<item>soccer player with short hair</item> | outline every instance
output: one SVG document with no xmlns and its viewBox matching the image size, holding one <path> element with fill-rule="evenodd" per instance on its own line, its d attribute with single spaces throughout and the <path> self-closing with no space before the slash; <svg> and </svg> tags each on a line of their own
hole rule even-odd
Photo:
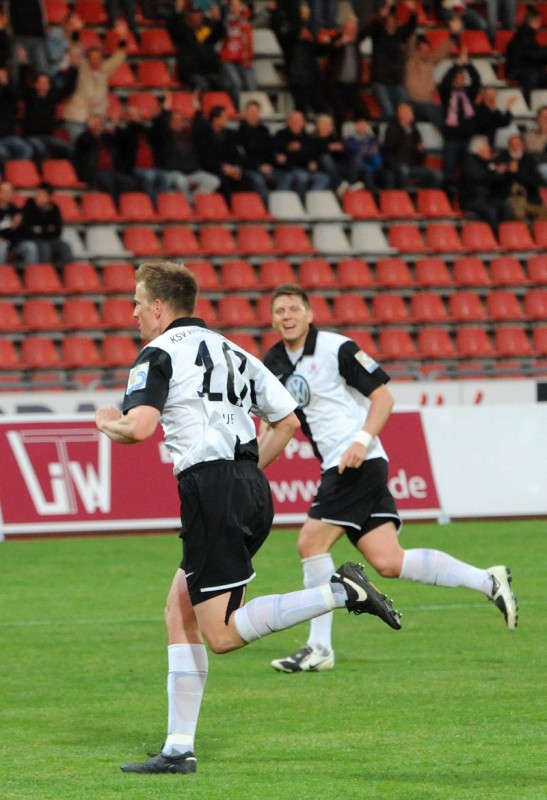
<svg viewBox="0 0 547 800">
<path fill-rule="evenodd" d="M 298 547 L 303 569 L 304 587 L 309 588 L 321 585 L 335 569 L 330 550 L 344 532 L 366 559 L 383 577 L 408 579 L 423 583 L 448 587 L 462 586 L 482 593 L 496 604 L 504 616 L 509 630 L 517 627 L 517 601 L 512 593 L 510 571 L 505 565 L 481 569 L 462 562 L 443 552 L 421 548 L 404 550 L 397 539 L 401 521 L 388 486 L 388 457 L 378 436 L 392 412 L 393 398 L 387 386 L 389 375 L 350 338 L 333 332 L 319 331 L 312 323 L 313 316 L 307 294 L 297 285 L 284 284 L 277 287 L 272 298 L 272 325 L 282 339 L 265 354 L 264 363 L 282 382 L 298 402 L 297 415 L 322 467 L 321 483 L 299 535 Z M 329 670 L 334 668 L 334 652 L 332 648 L 332 613 L 312 620 L 307 644 L 293 655 L 271 661 L 275 670 L 288 673 Z"/>
<path fill-rule="evenodd" d="M 136 270 L 135 313 L 142 340 L 146 342 L 130 371 L 121 413 L 116 407 L 97 410 L 96 426 L 116 443 L 135 444 L 152 436 L 160 422 L 173 464 L 181 502 L 181 531 L 183 558 L 168 595 L 166 611 L 168 638 L 168 735 L 161 752 L 145 761 L 123 765 L 122 771 L 138 773 L 195 773 L 194 738 L 208 670 L 206 643 L 215 653 L 224 653 L 337 608 L 376 615 L 394 629 L 401 628 L 400 617 L 390 601 L 372 585 L 359 565 L 347 563 L 315 587 L 295 592 L 258 597 L 244 603 L 246 585 L 254 576 L 252 558 L 268 536 L 273 518 L 273 504 L 269 484 L 262 470 L 278 456 L 299 426 L 293 397 L 260 361 L 193 316 L 198 290 L 195 276 L 182 265 L 168 262 L 147 262 Z M 267 421 L 267 429 L 257 438 L 252 413 Z"/>
</svg>

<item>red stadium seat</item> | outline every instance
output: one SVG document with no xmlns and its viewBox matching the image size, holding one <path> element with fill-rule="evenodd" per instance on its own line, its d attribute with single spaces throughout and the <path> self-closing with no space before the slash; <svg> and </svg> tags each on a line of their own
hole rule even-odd
<svg viewBox="0 0 547 800">
<path fill-rule="evenodd" d="M 127 107 L 134 106 L 138 108 L 144 121 L 148 121 L 157 116 L 160 111 L 160 106 L 157 96 L 151 91 L 138 91 L 129 93 L 126 100 Z"/>
<path fill-rule="evenodd" d="M 446 328 L 440 327 L 422 328 L 418 331 L 417 349 L 421 357 L 438 359 L 453 358 L 457 356 L 455 347 L 449 332 Z"/>
<path fill-rule="evenodd" d="M 126 298 L 112 297 L 105 297 L 102 307 L 102 320 L 104 327 L 112 329 L 126 329 L 135 330 L 136 326 L 136 321 L 134 315 L 134 305 L 132 301 Z"/>
<path fill-rule="evenodd" d="M 498 236 L 500 245 L 504 249 L 514 251 L 527 251 L 539 249 L 539 244 L 534 241 L 528 227 L 525 222 L 519 221 L 509 221 L 499 223 Z"/>
<path fill-rule="evenodd" d="M 340 288 L 355 289 L 374 288 L 376 284 L 369 265 L 362 259 L 353 258 L 351 259 L 344 259 L 338 262 L 336 270 L 337 283 Z"/>
<path fill-rule="evenodd" d="M 301 261 L 298 267 L 298 275 L 300 286 L 306 290 L 324 290 L 333 289 L 337 286 L 334 271 L 329 263 L 323 259 L 311 259 Z"/>
<path fill-rule="evenodd" d="M 533 353 L 530 341 L 524 329 L 520 327 L 506 326 L 508 327 L 500 327 L 496 329 L 494 334 L 495 342 L 495 349 L 498 356 L 507 357 L 525 357 L 533 355 Z"/>
<path fill-rule="evenodd" d="M 273 290 L 279 285 L 283 283 L 295 283 L 295 277 L 293 269 L 289 261 L 285 260 L 271 260 L 267 261 L 262 261 L 259 265 L 259 282 L 263 289 L 268 290 Z"/>
<path fill-rule="evenodd" d="M 198 241 L 193 229 L 188 226 L 172 226 L 164 228 L 163 234 L 162 251 L 162 255 L 169 255 L 174 257 L 191 256 L 202 256 L 205 251 L 203 247 Z"/>
<path fill-rule="evenodd" d="M 547 320 L 547 290 L 543 289 L 530 289 L 525 296 L 524 301 L 524 310 L 527 317 L 533 320 Z"/>
<path fill-rule="evenodd" d="M 411 317 L 414 322 L 430 324 L 430 323 L 445 322 L 448 320 L 448 314 L 442 298 L 439 294 L 432 292 L 418 292 L 411 296 Z"/>
<path fill-rule="evenodd" d="M 405 190 L 399 189 L 389 189 L 380 191 L 379 198 L 379 206 L 381 214 L 389 218 L 413 219 L 418 216 L 409 194 Z"/>
<path fill-rule="evenodd" d="M 410 322 L 410 316 L 404 298 L 397 294 L 387 293 L 382 294 L 378 294 L 373 297 L 372 304 L 373 318 L 376 323 L 392 324 L 405 323 Z"/>
<path fill-rule="evenodd" d="M 345 213 L 358 220 L 366 220 L 377 219 L 381 216 L 374 197 L 371 192 L 364 190 L 348 191 L 343 194 L 342 199 L 342 208 Z"/>
<path fill-rule="evenodd" d="M 402 258 L 386 258 L 384 259 L 379 259 L 376 265 L 376 279 L 378 286 L 388 289 L 401 288 L 411 288 L 416 286 L 408 265 Z"/>
<path fill-rule="evenodd" d="M 460 239 L 457 230 L 453 224 L 449 223 L 430 223 L 426 226 L 425 235 L 425 241 L 428 248 L 436 253 L 459 253 L 465 251 Z"/>
<path fill-rule="evenodd" d="M 252 334 L 236 331 L 230 331 L 228 338 L 238 347 L 239 347 L 258 358 L 260 357 L 260 351 L 255 338 Z"/>
<path fill-rule="evenodd" d="M 277 251 L 284 254 L 301 255 L 311 254 L 316 251 L 312 244 L 305 229 L 296 224 L 287 224 L 285 225 L 278 225 L 274 230 L 274 246 Z"/>
<path fill-rule="evenodd" d="M 214 91 L 206 90 L 201 96 L 201 108 L 204 116 L 207 117 L 212 108 L 216 106 L 222 106 L 227 109 L 230 118 L 235 118 L 237 115 L 237 111 L 234 106 L 229 94 L 224 91 Z"/>
<path fill-rule="evenodd" d="M 468 326 L 461 326 L 456 332 L 456 344 L 458 353 L 460 357 L 469 358 L 485 358 L 492 357 L 494 353 L 488 333 L 485 328 Z"/>
<path fill-rule="evenodd" d="M 109 295 L 115 293 L 129 293 L 133 294 L 135 289 L 135 269 L 134 265 L 128 262 L 116 262 L 114 263 L 108 263 L 103 266 L 103 280 L 104 292 Z"/>
<path fill-rule="evenodd" d="M 121 36 L 115 28 L 106 30 L 104 38 L 104 48 L 107 54 L 110 55 L 114 53 L 119 47 Z M 126 41 L 126 51 L 129 56 L 136 56 L 139 52 L 139 47 L 134 36 L 130 31 L 124 37 Z"/>
<path fill-rule="evenodd" d="M 316 325 L 321 326 L 331 326 L 334 324 L 334 320 L 332 312 L 328 302 L 326 298 L 318 295 L 310 295 L 310 304 L 313 314 L 313 320 Z"/>
<path fill-rule="evenodd" d="M 547 255 L 537 255 L 529 258 L 527 264 L 528 278 L 533 283 L 541 285 L 547 285 Z"/>
<path fill-rule="evenodd" d="M 171 38 L 165 28 L 152 28 L 141 31 L 141 35 L 140 54 L 146 56 L 172 56 L 176 52 Z"/>
<path fill-rule="evenodd" d="M 58 311 L 54 303 L 50 300 L 39 298 L 26 299 L 23 309 L 22 316 L 23 324 L 27 330 L 48 331 L 58 331 L 63 329 L 63 324 Z"/>
<path fill-rule="evenodd" d="M 274 331 L 268 331 L 261 334 L 260 341 L 260 350 L 263 357 L 273 345 L 274 346 L 280 339 L 278 334 Z"/>
<path fill-rule="evenodd" d="M 61 345 L 62 355 L 62 361 L 67 368 L 80 369 L 86 369 L 94 367 L 100 367 L 102 363 L 102 359 L 97 344 L 92 338 L 84 336 L 74 335 L 65 337 L 62 341 Z"/>
<path fill-rule="evenodd" d="M 422 216 L 430 218 L 451 218 L 458 215 L 453 209 L 445 192 L 440 189 L 418 189 L 416 200 L 417 211 Z"/>
<path fill-rule="evenodd" d="M 101 348 L 102 352 L 102 362 L 104 367 L 109 368 L 123 367 L 129 368 L 136 358 L 139 350 L 138 346 L 134 339 L 129 336 L 118 334 L 108 334 L 103 339 Z"/>
<path fill-rule="evenodd" d="M 104 26 L 108 20 L 106 11 L 103 2 L 100 0 L 75 0 L 74 9 L 87 26 Z"/>
<path fill-rule="evenodd" d="M 544 250 L 547 248 L 547 222 L 543 220 L 539 221 L 534 222 L 533 228 L 534 234 L 534 239 L 537 246 Z"/>
<path fill-rule="evenodd" d="M 237 250 L 235 241 L 231 230 L 227 227 L 220 225 L 205 226 L 201 228 L 200 237 L 200 249 L 203 254 L 208 253 L 214 256 L 231 256 L 236 254 Z"/>
<path fill-rule="evenodd" d="M 119 201 L 119 217 L 122 222 L 153 222 L 156 218 L 156 213 L 149 196 L 143 192 L 125 192 L 120 194 Z"/>
<path fill-rule="evenodd" d="M 0 300 L 0 332 L 4 333 L 9 332 L 16 332 L 20 330 L 24 330 L 26 326 L 22 324 L 20 315 L 18 310 L 14 303 L 8 300 Z"/>
<path fill-rule="evenodd" d="M 38 263 L 29 265 L 25 267 L 24 278 L 25 288 L 30 294 L 43 295 L 52 295 L 65 293 L 65 288 L 61 281 L 58 273 L 53 265 L 48 263 Z"/>
<path fill-rule="evenodd" d="M 416 358 L 418 354 L 410 333 L 405 329 L 388 328 L 379 332 L 379 345 L 380 357 L 385 360 L 411 359 Z"/>
<path fill-rule="evenodd" d="M 230 295 L 221 297 L 218 304 L 218 324 L 222 327 L 253 327 L 257 325 L 256 315 L 249 299 L 239 296 Z"/>
<path fill-rule="evenodd" d="M 72 262 L 64 266 L 63 273 L 63 283 L 67 292 L 71 294 L 97 293 L 102 292 L 102 284 L 94 265 L 88 262 Z"/>
<path fill-rule="evenodd" d="M 364 298 L 360 295 L 351 293 L 353 294 L 340 294 L 335 297 L 333 303 L 333 314 L 336 325 L 352 325 L 350 326 L 362 325 L 370 322 L 370 313 Z"/>
<path fill-rule="evenodd" d="M 66 223 L 82 223 L 82 219 L 81 210 L 75 195 L 71 194 L 64 194 L 54 193 L 52 198 L 59 208 L 63 222 Z"/>
<path fill-rule="evenodd" d="M 9 160 L 4 163 L 4 179 L 8 182 L 12 184 L 15 189 L 33 189 L 37 187 L 42 179 L 34 162 L 30 160 Z"/>
<path fill-rule="evenodd" d="M 243 221 L 264 221 L 272 219 L 260 196 L 255 192 L 234 192 L 231 197 L 231 204 L 232 216 L 237 219 Z"/>
<path fill-rule="evenodd" d="M 129 63 L 125 61 L 120 65 L 110 77 L 109 86 L 112 89 L 134 90 L 137 84 L 137 81 Z"/>
<path fill-rule="evenodd" d="M 0 339 L 0 376 L 7 370 L 18 369 L 22 366 L 21 360 L 15 342 L 10 339 Z M 30 337 L 26 337 L 22 342 L 26 341 Z M 5 380 L 1 376 L 0 380 Z"/>
<path fill-rule="evenodd" d="M 194 316 L 201 318 L 211 326 L 218 324 L 217 314 L 211 300 L 202 296 L 198 296 Z"/>
<path fill-rule="evenodd" d="M 9 264 L 0 264 L 0 296 L 19 295 L 26 293 L 26 289 L 23 285 L 15 267 Z"/>
<path fill-rule="evenodd" d="M 167 89 L 177 85 L 177 82 L 173 80 L 168 64 L 164 61 L 150 60 L 142 60 L 137 63 L 137 84 L 142 88 Z"/>
<path fill-rule="evenodd" d="M 123 232 L 123 243 L 126 250 L 131 252 L 138 257 L 158 257 L 164 254 L 157 235 L 152 227 L 143 227 L 136 227 L 126 228 Z"/>
<path fill-rule="evenodd" d="M 202 220 L 209 221 L 216 221 L 220 222 L 232 220 L 233 218 L 225 199 L 220 193 L 202 193 L 195 195 L 194 204 L 196 217 Z"/>
<path fill-rule="evenodd" d="M 415 264 L 415 277 L 417 285 L 421 288 L 449 288 L 453 285 L 451 275 L 445 262 L 438 258 L 418 259 Z"/>
<path fill-rule="evenodd" d="M 69 330 L 87 330 L 100 329 L 103 327 L 100 315 L 97 306 L 92 300 L 80 298 L 68 298 L 65 303 L 62 310 L 62 319 L 64 327 Z"/>
<path fill-rule="evenodd" d="M 84 221 L 91 223 L 105 223 L 116 222 L 118 218 L 118 213 L 112 197 L 107 192 L 101 192 L 91 191 L 82 194 L 81 203 L 82 217 Z"/>
<path fill-rule="evenodd" d="M 62 25 L 69 11 L 69 7 L 66 0 L 45 0 L 45 8 L 49 25 Z"/>
<path fill-rule="evenodd" d="M 521 320 L 525 318 L 520 302 L 515 293 L 507 290 L 496 290 L 488 294 L 486 301 L 487 314 L 489 318 L 494 321 L 502 321 Z"/>
<path fill-rule="evenodd" d="M 61 359 L 55 343 L 50 337 L 28 336 L 23 339 L 21 346 L 21 367 L 28 369 L 46 369 L 59 368 L 61 365 Z"/>
<path fill-rule="evenodd" d="M 532 333 L 533 348 L 537 356 L 547 356 L 547 327 L 543 327 L 541 328 L 535 328 Z"/>
<path fill-rule="evenodd" d="M 424 242 L 420 230 L 416 225 L 410 224 L 391 224 L 388 229 L 388 242 L 390 246 L 404 253 L 423 253 L 427 252 L 428 248 Z"/>
<path fill-rule="evenodd" d="M 500 250 L 500 247 L 489 224 L 485 222 L 467 222 L 462 226 L 461 233 L 461 240 L 465 249 L 474 252 L 495 252 Z"/>
<path fill-rule="evenodd" d="M 41 164 L 42 179 L 51 184 L 52 188 L 71 189 L 81 189 L 87 185 L 79 180 L 72 164 L 69 160 L 63 159 L 46 159 Z"/>
<path fill-rule="evenodd" d="M 267 228 L 262 225 L 242 225 L 237 227 L 236 240 L 236 251 L 243 255 L 253 255 L 258 256 L 263 255 L 267 256 L 276 252 L 272 238 Z"/>
<path fill-rule="evenodd" d="M 491 45 L 487 35 L 484 31 L 468 29 L 469 30 L 462 30 L 460 37 L 461 47 L 466 49 L 470 57 L 479 56 L 492 56 L 492 45 Z"/>
<path fill-rule="evenodd" d="M 253 267 L 249 261 L 243 260 L 232 260 L 224 262 L 221 266 L 220 283 L 223 291 L 240 291 L 244 292 L 253 291 L 258 291 L 258 280 Z"/>
<path fill-rule="evenodd" d="M 472 256 L 457 259 L 454 263 L 454 285 L 462 287 L 486 287 L 490 286 L 490 280 L 485 265 L 479 257 Z"/>
<path fill-rule="evenodd" d="M 518 259 L 512 256 L 500 256 L 491 260 L 490 267 L 490 277 L 492 284 L 499 286 L 514 286 L 516 287 L 529 285 L 529 281 L 521 263 Z"/>
<path fill-rule="evenodd" d="M 474 322 L 486 320 L 486 313 L 482 302 L 479 296 L 473 292 L 463 291 L 458 291 L 449 297 L 448 302 L 449 316 L 454 320 L 458 322 Z"/>
<path fill-rule="evenodd" d="M 189 91 L 172 91 L 172 111 L 179 111 L 185 115 L 190 120 L 194 118 L 197 109 L 195 105 L 194 94 Z"/>
<path fill-rule="evenodd" d="M 186 262 L 186 267 L 193 272 L 197 279 L 200 292 L 220 292 L 221 286 L 214 266 L 211 261 L 201 260 Z"/>
<path fill-rule="evenodd" d="M 194 219 L 194 214 L 186 196 L 181 193 L 175 192 L 167 192 L 165 193 L 160 193 L 157 198 L 157 216 L 160 221 L 169 222 L 185 222 Z"/>
<path fill-rule="evenodd" d="M 271 300 L 270 296 L 265 294 L 258 297 L 256 304 L 256 315 L 257 325 L 262 326 L 271 326 L 272 322 L 271 305 Z"/>
</svg>

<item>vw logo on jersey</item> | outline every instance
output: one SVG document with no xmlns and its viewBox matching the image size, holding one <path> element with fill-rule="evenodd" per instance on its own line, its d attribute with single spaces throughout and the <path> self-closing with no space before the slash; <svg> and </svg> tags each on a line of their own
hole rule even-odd
<svg viewBox="0 0 547 800">
<path fill-rule="evenodd" d="M 298 374 L 291 374 L 287 380 L 285 385 L 287 389 L 296 401 L 299 408 L 303 408 L 309 404 L 310 400 L 310 388 L 305 378 Z"/>
</svg>

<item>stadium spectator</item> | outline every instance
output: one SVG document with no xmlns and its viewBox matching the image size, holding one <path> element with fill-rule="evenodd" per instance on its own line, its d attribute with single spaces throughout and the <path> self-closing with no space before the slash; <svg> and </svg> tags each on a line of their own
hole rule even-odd
<svg viewBox="0 0 547 800">
<path fill-rule="evenodd" d="M 240 97 L 240 91 L 256 90 L 257 83 L 252 64 L 254 56 L 254 50 L 251 26 L 249 22 L 249 10 L 242 0 L 229 0 L 225 23 L 226 32 L 220 49 L 221 73 L 223 82 L 229 92 L 235 108 L 239 111 Z"/>
<path fill-rule="evenodd" d="M 437 87 L 436 85 L 435 66 L 448 56 L 454 39 L 461 29 L 461 22 L 459 17 L 455 17 L 450 23 L 451 36 L 446 38 L 434 51 L 426 36 L 413 34 L 408 41 L 404 72 L 404 86 L 408 99 L 412 105 L 416 119 L 429 121 L 441 130 L 443 119 L 442 108 L 435 96 Z"/>
<path fill-rule="evenodd" d="M 286 126 L 277 132 L 274 137 L 274 159 L 277 188 L 281 190 L 294 190 L 304 202 L 306 190 L 322 190 L 328 188 L 329 182 L 329 175 L 319 169 L 312 138 L 305 130 L 305 119 L 301 112 L 296 110 L 289 113 Z"/>
<path fill-rule="evenodd" d="M 514 217 L 529 222 L 539 219 L 543 220 L 547 219 L 547 207 L 542 204 L 540 193 L 540 188 L 546 185 L 540 173 L 534 156 L 526 151 L 523 138 L 519 135 L 514 135 L 509 138 L 507 148 L 501 151 L 496 160 L 499 163 L 507 165 L 508 172 L 511 177 L 510 189 L 508 199 L 512 209 Z"/>
<path fill-rule="evenodd" d="M 490 224 L 495 233 L 500 222 L 515 219 L 511 204 L 507 200 L 514 174 L 516 170 L 507 163 L 496 163 L 488 138 L 482 135 L 477 135 L 472 137 L 469 143 L 467 152 L 462 162 L 458 196 L 461 209 Z"/>
<path fill-rule="evenodd" d="M 208 120 L 204 120 L 195 136 L 196 151 L 202 168 L 221 179 L 219 190 L 228 200 L 234 191 L 243 191 L 247 186 L 243 177 L 242 158 L 237 146 L 235 131 L 228 129 L 228 111 L 225 106 L 217 105 L 212 108 L 208 116 Z"/>
<path fill-rule="evenodd" d="M 71 155 L 71 147 L 67 142 L 54 134 L 57 116 L 57 106 L 67 95 L 71 94 L 75 86 L 77 75 L 77 67 L 70 67 L 64 83 L 64 88 L 55 88 L 51 83 L 50 77 L 44 73 L 39 73 L 36 77 L 32 86 L 27 88 L 24 92 L 24 109 L 22 121 L 22 133 L 33 149 L 33 158 L 39 163 L 46 158 L 56 158 L 69 159 Z"/>
<path fill-rule="evenodd" d="M 486 17 L 488 33 L 492 45 L 495 45 L 495 37 L 498 26 L 505 30 L 514 30 L 516 21 L 516 8 L 517 4 L 516 0 L 485 0 Z"/>
<path fill-rule="evenodd" d="M 338 24 L 338 0 L 309 0 L 310 12 L 312 30 L 315 36 L 322 30 L 332 30 L 337 28 Z"/>
<path fill-rule="evenodd" d="M 12 42 L 11 37 L 8 31 L 8 19 L 4 10 L 0 6 L 0 69 L 8 69 L 10 63 L 12 47 Z"/>
<path fill-rule="evenodd" d="M 332 116 L 323 113 L 316 118 L 315 131 L 312 138 L 317 161 L 321 170 L 329 176 L 330 183 L 329 188 L 339 192 L 342 186 L 342 192 L 349 184 L 348 180 L 349 162 L 342 137 L 336 132 Z"/>
<path fill-rule="evenodd" d="M 17 229 L 20 225 L 22 217 L 21 210 L 14 202 L 14 197 L 13 186 L 7 181 L 0 182 L 0 263 L 6 263 L 8 257 L 8 253 L 12 245 L 18 238 Z"/>
<path fill-rule="evenodd" d="M 225 27 L 221 18 L 221 10 L 215 3 L 206 15 L 198 3 L 176 0 L 172 15 L 168 21 L 167 27 L 177 52 L 177 68 L 179 80 L 193 89 L 224 89 L 220 76 L 221 65 L 216 45 L 221 42 L 225 35 Z"/>
<path fill-rule="evenodd" d="M 29 62 L 36 72 L 45 73 L 49 72 L 46 37 L 47 16 L 44 5 L 40 0 L 8 0 L 7 6 L 11 30 L 13 37 L 13 65 L 16 75 L 21 58 Z"/>
<path fill-rule="evenodd" d="M 16 130 L 18 111 L 18 93 L 10 78 L 7 68 L 0 68 L 0 167 L 9 159 L 32 159 L 33 149 L 27 141 L 16 134 Z"/>
<path fill-rule="evenodd" d="M 124 162 L 123 172 L 127 172 L 135 177 L 141 189 L 149 196 L 154 205 L 159 193 L 166 192 L 171 188 L 170 173 L 157 167 L 153 137 L 153 129 L 142 122 L 142 115 L 139 107 L 130 103 L 126 110 L 127 120 L 126 124 L 118 128 L 116 135 L 116 148 L 120 159 Z"/>
<path fill-rule="evenodd" d="M 119 36 L 117 50 L 109 57 L 105 59 L 100 49 L 95 46 L 89 49 L 79 68 L 76 88 L 66 105 L 64 112 L 65 124 L 72 143 L 84 130 L 91 114 L 105 117 L 108 109 L 108 90 L 110 78 L 126 58 L 126 52 L 128 28 L 125 22 L 118 20 L 115 28 Z"/>
<path fill-rule="evenodd" d="M 79 179 L 100 190 L 108 193 L 117 202 L 122 192 L 137 191 L 141 188 L 136 177 L 129 172 L 125 155 L 120 153 L 119 140 L 119 135 L 115 124 L 107 128 L 104 119 L 100 115 L 92 114 L 85 129 L 76 140 L 74 144 L 73 161 L 75 169 Z"/>
<path fill-rule="evenodd" d="M 469 60 L 466 48 L 462 47 L 456 63 L 446 72 L 439 86 L 439 92 L 443 109 L 443 164 L 444 178 L 447 188 L 452 188 L 456 175 L 456 167 L 460 164 L 470 139 L 476 130 L 476 101 L 481 85 L 479 73 L 476 68 Z"/>
<path fill-rule="evenodd" d="M 547 106 L 543 106 L 537 110 L 536 121 L 536 128 L 526 130 L 524 137 L 526 151 L 534 157 L 538 165 L 538 169 L 544 181 L 547 182 Z"/>
<path fill-rule="evenodd" d="M 411 185 L 418 187 L 436 188 L 441 186 L 443 179 L 441 172 L 424 164 L 426 153 L 422 138 L 414 119 L 414 113 L 410 103 L 402 102 L 397 107 L 395 119 L 388 122 L 382 147 L 384 162 L 385 188 L 397 188 L 404 189 Z"/>
<path fill-rule="evenodd" d="M 173 578 L 166 606 L 168 641 L 168 734 L 160 753 L 144 761 L 125 764 L 121 770 L 132 773 L 195 773 L 197 768 L 194 740 L 208 669 L 207 645 L 214 653 L 226 653 L 336 608 L 377 615 L 393 628 L 400 628 L 400 616 L 389 601 L 370 583 L 359 566 L 347 563 L 317 587 L 287 594 L 257 597 L 244 604 L 246 584 L 254 577 L 252 559 L 267 538 L 274 516 L 271 491 L 262 469 L 276 459 L 298 427 L 293 398 L 258 360 L 247 354 L 193 316 L 198 292 L 195 276 L 180 264 L 142 263 L 136 273 L 135 314 L 145 346 L 132 367 L 121 413 L 119 408 L 102 408 L 96 412 L 96 427 L 116 443 L 133 444 L 152 437 L 161 418 L 167 447 L 173 458 L 181 503 L 183 559 Z M 268 421 L 268 430 L 257 439 L 252 410 Z M 213 372 L 229 390 L 209 393 L 209 378 Z M 195 392 L 201 382 L 203 391 Z"/>
<path fill-rule="evenodd" d="M 84 26 L 84 21 L 76 11 L 70 10 L 62 25 L 47 26 L 47 49 L 50 68 L 50 77 L 55 89 L 63 88 L 65 75 L 71 66 L 80 66 L 82 59 L 82 49 L 80 41 L 80 33 Z"/>
<path fill-rule="evenodd" d="M 52 188 L 50 184 L 44 182 L 35 190 L 34 197 L 28 199 L 23 207 L 21 222 L 17 229 L 17 241 L 12 251 L 14 256 L 22 260 L 22 266 L 36 262 L 53 264 L 59 269 L 72 260 L 72 254 L 70 246 L 61 238 L 63 226 L 61 211 L 52 198 Z"/>
<path fill-rule="evenodd" d="M 393 399 L 387 385 L 390 376 L 352 340 L 339 334 L 318 330 L 313 324 L 313 316 L 307 294 L 298 285 L 284 284 L 275 289 L 272 299 L 272 324 L 281 340 L 267 352 L 263 362 L 289 390 L 299 394 L 301 402 L 296 411 L 305 434 L 310 440 L 321 461 L 322 473 L 320 485 L 299 535 L 298 544 L 305 586 L 321 586 L 334 567 L 330 552 L 336 541 L 346 534 L 363 556 L 383 577 L 407 579 L 426 584 L 450 587 L 462 586 L 480 592 L 494 602 L 503 614 L 510 629 L 517 625 L 517 604 L 510 586 L 510 573 L 504 565 L 481 570 L 440 551 L 423 548 L 404 550 L 399 543 L 397 532 L 401 523 L 394 499 L 389 490 L 387 456 L 379 436 L 392 411 Z M 287 673 L 328 670 L 335 666 L 331 637 L 332 615 L 327 614 L 312 621 L 307 645 L 291 656 L 271 661 L 275 669 Z M 299 389 L 306 387 L 306 400 Z"/>
<path fill-rule="evenodd" d="M 152 140 L 157 167 L 167 172 L 170 188 L 184 193 L 191 204 L 195 194 L 216 192 L 221 182 L 220 177 L 204 169 L 199 162 L 197 146 L 197 139 L 203 127 L 203 122 L 196 93 L 194 93 L 194 104 L 196 112 L 193 122 L 183 112 L 172 109 L 173 97 L 171 92 L 165 92 L 162 110 L 153 120 Z"/>
<path fill-rule="evenodd" d="M 517 100 L 516 94 L 510 95 L 507 98 L 504 111 L 499 110 L 497 104 L 498 90 L 494 87 L 484 87 L 477 99 L 475 106 L 476 116 L 476 123 L 475 127 L 476 133 L 486 135 L 489 139 L 491 145 L 494 145 L 496 131 L 501 128 L 508 127 L 514 120 L 511 110 Z"/>
<path fill-rule="evenodd" d="M 108 15 L 108 24 L 110 28 L 114 28 L 122 10 L 124 14 L 127 25 L 137 43 L 140 43 L 140 34 L 136 19 L 136 7 L 135 0 L 105 0 L 104 4 Z"/>
<path fill-rule="evenodd" d="M 299 6 L 299 18 L 291 24 L 287 23 L 283 33 L 285 52 L 287 77 L 288 85 L 296 109 L 303 112 L 324 113 L 328 110 L 323 85 L 323 80 L 318 63 L 318 57 L 322 51 L 322 46 L 313 32 L 310 20 L 310 9 L 308 4 L 302 2 Z"/>
<path fill-rule="evenodd" d="M 363 117 L 358 117 L 354 123 L 354 131 L 346 136 L 343 141 L 349 162 L 348 181 L 352 190 L 363 188 L 363 183 L 367 190 L 372 192 L 377 193 L 383 181 L 383 158 L 379 141 L 373 130 L 369 120 Z"/>
<path fill-rule="evenodd" d="M 541 13 L 528 5 L 524 19 L 507 46 L 505 57 L 507 78 L 518 83 L 528 104 L 530 103 L 531 93 L 534 89 L 542 89 L 547 88 L 547 46 L 539 44 L 537 36 L 542 24 Z"/>
<path fill-rule="evenodd" d="M 359 25 L 357 18 L 352 15 L 347 15 L 341 26 L 330 39 L 327 48 L 327 61 L 325 69 L 325 80 L 326 92 L 333 114 L 337 130 L 341 131 L 343 122 L 350 117 L 367 116 L 367 110 L 362 97 L 361 77 L 362 59 L 360 44 L 368 34 L 364 27 Z"/>
<path fill-rule="evenodd" d="M 235 136 L 235 141 L 242 155 L 243 177 L 253 191 L 258 192 L 266 207 L 268 206 L 268 190 L 275 187 L 273 160 L 273 139 L 268 127 L 261 121 L 260 110 L 260 104 L 255 100 L 250 100 L 245 105 L 243 116 Z"/>
<path fill-rule="evenodd" d="M 405 75 L 406 46 L 417 26 L 416 2 L 412 0 L 405 0 L 405 4 L 410 13 L 407 22 L 400 24 L 396 15 L 395 2 L 388 0 L 377 16 L 363 29 L 363 34 L 372 38 L 372 49 L 370 79 L 373 92 L 381 107 L 384 118 L 389 120 L 394 116 L 396 107 L 400 102 L 408 100 L 404 85 Z"/>
<path fill-rule="evenodd" d="M 486 31 L 488 27 L 486 19 L 479 11 L 474 9 L 475 0 L 433 0 L 433 7 L 438 18 L 443 21 L 449 22 L 457 16 L 460 17 L 465 29 L 472 29 Z"/>
</svg>

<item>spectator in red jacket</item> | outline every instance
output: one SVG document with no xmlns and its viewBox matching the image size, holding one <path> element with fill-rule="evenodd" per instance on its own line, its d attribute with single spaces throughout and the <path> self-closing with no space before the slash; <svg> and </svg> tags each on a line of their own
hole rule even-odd
<svg viewBox="0 0 547 800">
<path fill-rule="evenodd" d="M 254 90 L 258 87 L 252 64 L 254 56 L 252 30 L 249 21 L 249 11 L 243 0 L 230 0 L 225 21 L 226 34 L 220 49 L 221 73 L 236 109 L 239 110 L 239 95 L 242 90 Z"/>
</svg>

